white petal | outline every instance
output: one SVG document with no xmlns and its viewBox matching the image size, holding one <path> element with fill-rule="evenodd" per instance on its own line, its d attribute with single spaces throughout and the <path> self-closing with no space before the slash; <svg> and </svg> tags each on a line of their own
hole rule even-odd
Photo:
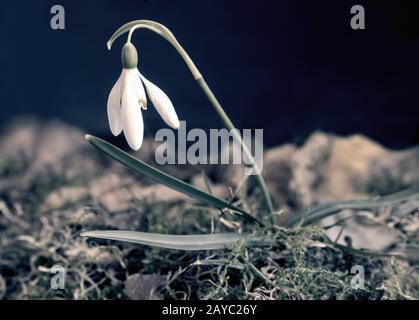
<svg viewBox="0 0 419 320">
<path fill-rule="evenodd" d="M 129 145 L 133 150 L 137 151 L 141 146 L 143 141 L 144 131 L 144 127 L 142 115 L 140 106 L 138 102 L 136 93 L 134 89 L 134 82 L 135 72 L 131 72 L 131 68 L 130 70 L 126 70 L 126 73 L 122 80 L 123 85 L 122 98 L 122 124 L 125 137 Z"/>
<path fill-rule="evenodd" d="M 175 129 L 179 129 L 180 123 L 178 117 L 172 103 L 165 93 L 159 88 L 155 85 L 149 81 L 142 75 L 140 74 L 141 79 L 144 83 L 149 97 L 156 109 L 165 122 L 170 126 Z"/>
<path fill-rule="evenodd" d="M 142 82 L 140 78 L 141 75 L 140 74 L 138 70 L 139 69 L 135 69 L 136 76 L 134 78 L 134 89 L 136 93 L 138 101 L 139 101 L 143 109 L 147 109 L 147 100 L 145 90 Z"/>
<path fill-rule="evenodd" d="M 111 132 L 115 136 L 119 135 L 122 131 L 121 108 L 121 80 L 124 73 L 124 69 L 113 87 L 108 97 L 107 106 L 107 111 L 109 124 Z"/>
</svg>

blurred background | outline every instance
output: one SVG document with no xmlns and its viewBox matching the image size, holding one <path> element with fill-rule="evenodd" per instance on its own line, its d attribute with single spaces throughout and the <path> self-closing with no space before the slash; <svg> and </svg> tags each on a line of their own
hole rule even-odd
<svg viewBox="0 0 419 320">
<path fill-rule="evenodd" d="M 419 297 L 419 147 L 419 6 L 410 1 L 310 0 L 131 0 L 4 1 L 0 7 L 0 29 L 2 33 L 0 62 L 0 299 L 302 299 L 414 299 Z M 120 165 L 91 146 L 83 138 L 83 133 L 93 134 L 128 149 L 123 134 L 116 138 L 110 134 L 106 109 L 108 94 L 121 72 L 120 51 L 126 37 L 118 38 L 110 52 L 106 47 L 107 40 L 121 24 L 137 19 L 157 20 L 170 28 L 192 58 L 237 128 L 264 128 L 265 149 L 263 172 L 280 224 L 297 212 L 304 212 L 318 204 L 326 212 L 323 205 L 334 201 L 356 199 L 372 199 L 410 188 L 409 192 L 390 196 L 393 203 L 382 208 L 340 211 L 319 222 L 332 241 L 323 243 L 317 227 L 275 232 L 269 252 L 246 249 L 243 261 L 252 263 L 252 268 L 226 273 L 231 268 L 198 264 L 207 254 L 190 250 L 186 253 L 111 242 L 85 241 L 79 233 L 90 230 L 125 230 L 171 234 L 200 234 L 251 230 L 251 226 L 191 199 L 187 196 Z M 222 123 L 176 51 L 162 38 L 148 31 L 136 30 L 133 39 L 139 53 L 139 70 L 151 81 L 163 89 L 172 100 L 180 119 L 187 121 L 187 128 L 222 128 Z M 269 220 L 259 189 L 239 165 L 188 165 L 158 166 L 171 175 L 213 194 L 241 206 L 263 221 Z M 362 257 L 332 245 L 333 241 L 357 249 L 366 248 L 378 253 L 402 255 L 401 264 L 379 256 Z M 158 129 L 167 126 L 151 105 L 144 114 L 146 135 L 151 138 Z M 52 290 L 50 268 L 57 264 L 68 267 L 65 290 Z M 365 265 L 366 291 L 349 288 L 353 265 Z M 366 11 L 366 30 L 352 30 L 350 8 L 362 4 Z M 157 142 L 148 139 L 134 156 L 154 166 Z M 65 30 L 52 30 L 50 8 L 59 4 L 65 8 Z M 216 261 L 240 261 L 241 250 L 221 250 L 208 258 Z M 249 271 L 256 267 L 268 281 L 255 281 Z"/>
<path fill-rule="evenodd" d="M 191 0 L 83 1 L 49 1 L 5 2 L 0 9 L 0 27 L 3 31 L 0 55 L 1 72 L 0 83 L 0 123 L 3 127 L 16 115 L 31 115 L 47 119 L 60 119 L 101 136 L 109 135 L 106 111 L 107 96 L 121 70 L 120 51 L 125 37 L 118 40 L 110 52 L 106 47 L 106 41 L 121 24 L 134 19 L 151 19 L 161 22 L 171 29 L 188 52 L 238 128 L 264 128 L 264 143 L 270 146 L 286 142 L 300 143 L 313 131 L 318 129 L 339 134 L 362 133 L 389 147 L 404 148 L 416 145 L 419 140 L 418 93 L 419 75 L 418 6 L 409 0 L 395 6 L 393 1 L 282 0 L 278 1 Z M 217 116 L 174 49 L 160 37 L 144 30 L 135 32 L 133 40 L 139 52 L 140 71 L 165 91 L 172 100 L 180 118 L 187 121 L 188 127 L 218 128 L 222 126 Z M 353 31 L 350 27 L 350 7 L 360 3 L 366 8 L 366 30 Z M 52 30 L 50 26 L 50 9 L 55 3 L 65 7 L 65 30 Z M 152 107 L 145 115 L 147 133 L 152 134 L 164 124 Z"/>
</svg>

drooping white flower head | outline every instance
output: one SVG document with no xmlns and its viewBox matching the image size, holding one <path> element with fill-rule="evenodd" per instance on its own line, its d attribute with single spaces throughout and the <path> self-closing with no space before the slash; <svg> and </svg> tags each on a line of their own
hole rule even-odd
<svg viewBox="0 0 419 320">
<path fill-rule="evenodd" d="M 126 139 L 130 147 L 136 151 L 141 147 L 143 141 L 144 131 L 144 124 L 141 109 L 147 110 L 147 100 L 144 85 L 151 101 L 158 112 L 165 122 L 171 127 L 175 129 L 179 129 L 180 123 L 172 103 L 165 93 L 159 88 L 144 77 L 137 69 L 138 57 L 136 49 L 130 42 L 127 42 L 122 49 L 121 55 L 123 68 L 122 73 L 113 87 L 108 97 L 107 110 L 109 123 L 112 134 L 116 136 L 123 131 Z"/>
</svg>

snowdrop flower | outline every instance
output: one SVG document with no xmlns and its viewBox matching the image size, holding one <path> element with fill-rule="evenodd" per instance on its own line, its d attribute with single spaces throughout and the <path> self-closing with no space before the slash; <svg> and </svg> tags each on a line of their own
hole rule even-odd
<svg viewBox="0 0 419 320">
<path fill-rule="evenodd" d="M 107 107 L 108 118 L 111 131 L 113 135 L 117 136 L 123 131 L 126 139 L 130 147 L 136 151 L 141 147 L 143 141 L 144 129 L 142 110 L 147 110 L 147 102 L 146 91 L 152 103 L 160 115 L 167 124 L 174 129 L 178 129 L 180 125 L 178 118 L 172 103 L 165 93 L 159 88 L 144 77 L 137 69 L 138 57 L 136 48 L 128 41 L 122 48 L 121 58 L 123 69 L 121 74 L 111 91 L 108 98 Z"/>
</svg>

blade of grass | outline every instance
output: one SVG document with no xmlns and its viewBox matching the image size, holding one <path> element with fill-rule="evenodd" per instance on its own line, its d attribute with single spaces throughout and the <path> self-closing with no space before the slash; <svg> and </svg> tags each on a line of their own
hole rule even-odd
<svg viewBox="0 0 419 320">
<path fill-rule="evenodd" d="M 240 271 L 244 270 L 245 266 L 243 264 L 239 263 L 233 263 L 230 261 L 226 259 L 210 259 L 206 260 L 197 260 L 194 264 L 194 265 L 201 266 L 218 266 L 230 268 L 240 270 Z"/>
<path fill-rule="evenodd" d="M 129 231 L 113 231 L 108 230 L 104 231 L 90 231 L 81 233 L 81 237 L 87 237 L 127 242 L 152 246 L 170 249 L 175 249 L 188 251 L 195 250 L 213 250 L 229 248 L 239 241 L 245 241 L 246 245 L 251 246 L 259 245 L 262 246 L 267 245 L 267 242 L 260 238 L 253 237 L 243 234 L 227 233 L 196 235 L 173 235 L 152 233 Z"/>
<path fill-rule="evenodd" d="M 331 202 L 329 203 L 317 205 L 308 210 L 302 210 L 297 212 L 284 222 L 284 226 L 290 227 L 301 222 L 305 225 L 311 224 L 319 221 L 342 210 L 347 209 L 366 210 L 386 206 L 393 205 L 400 202 L 405 201 L 411 198 L 419 197 L 419 185 L 411 188 L 389 195 L 373 199 L 357 200 L 351 200 Z"/>
<path fill-rule="evenodd" d="M 230 208 L 235 213 L 241 216 L 249 221 L 262 226 L 264 225 L 257 219 L 248 213 L 241 209 L 220 198 L 203 191 L 187 183 L 172 176 L 149 165 L 137 159 L 113 145 L 99 138 L 89 135 L 85 135 L 85 139 L 98 149 L 129 168 L 141 173 L 156 181 L 193 198 L 220 209 Z"/>
</svg>

